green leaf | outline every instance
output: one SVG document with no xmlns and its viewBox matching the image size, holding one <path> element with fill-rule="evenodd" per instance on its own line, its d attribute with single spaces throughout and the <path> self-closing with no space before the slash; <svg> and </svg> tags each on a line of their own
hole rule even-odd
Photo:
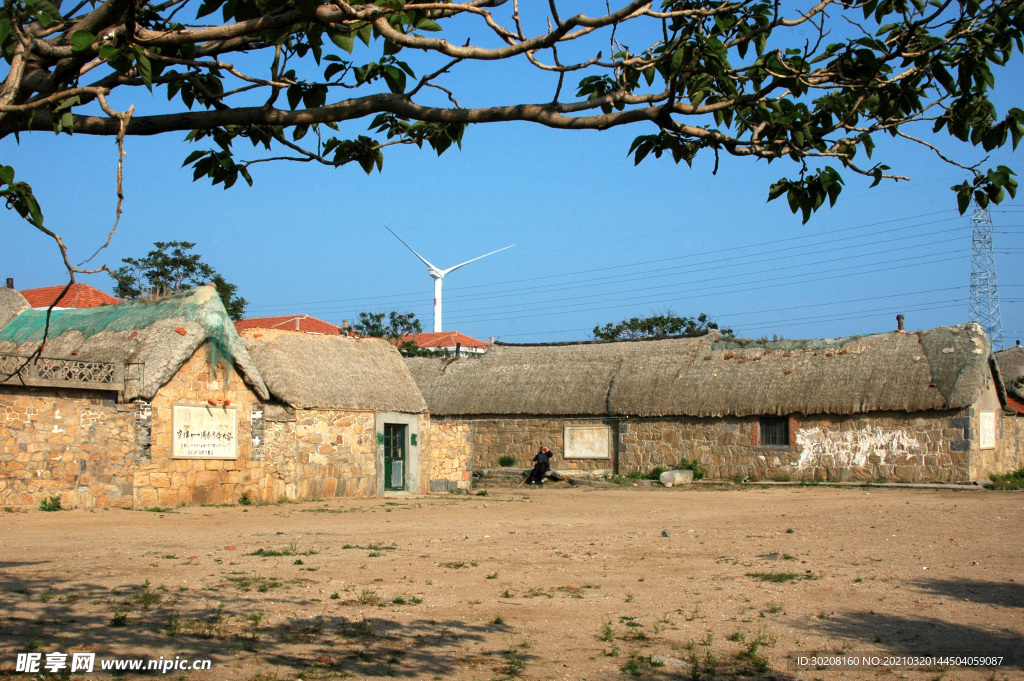
<svg viewBox="0 0 1024 681">
<path fill-rule="evenodd" d="M 329 36 L 333 43 L 346 52 L 352 54 L 354 47 L 354 35 L 351 33 L 347 33 L 329 32 Z"/>
<path fill-rule="evenodd" d="M 152 92 L 152 66 L 150 60 L 143 52 L 141 48 L 137 47 L 135 48 L 136 56 L 136 63 L 138 67 L 139 75 L 147 87 Z"/>
<path fill-rule="evenodd" d="M 0 181 L 9 184 L 13 183 L 14 178 L 15 174 L 14 168 L 10 166 L 4 166 L 0 165 Z"/>
<path fill-rule="evenodd" d="M 78 30 L 73 33 L 70 39 L 73 52 L 81 52 L 89 49 L 96 40 L 96 36 L 86 30 Z"/>
<path fill-rule="evenodd" d="M 9 36 L 11 31 L 11 24 L 8 18 L 0 19 L 0 46 L 2 46 Z"/>
<path fill-rule="evenodd" d="M 436 22 L 430 19 L 424 18 L 418 21 L 415 27 L 417 30 L 432 31 L 436 32 L 438 31 L 442 31 L 442 27 Z"/>
</svg>

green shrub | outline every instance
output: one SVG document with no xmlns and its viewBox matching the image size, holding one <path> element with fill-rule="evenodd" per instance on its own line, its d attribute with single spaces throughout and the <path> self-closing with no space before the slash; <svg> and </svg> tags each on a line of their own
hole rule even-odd
<svg viewBox="0 0 1024 681">
<path fill-rule="evenodd" d="M 676 469 L 683 470 L 693 470 L 693 480 L 701 480 L 706 474 L 706 470 L 695 458 L 693 461 L 684 458 L 680 462 Z"/>
<path fill-rule="evenodd" d="M 1015 490 L 1024 489 L 1024 466 L 1016 471 L 1006 474 L 990 474 L 991 483 L 985 485 L 987 489 L 1008 490 Z"/>
<path fill-rule="evenodd" d="M 498 465 L 501 467 L 511 467 L 516 464 L 516 460 L 514 456 L 510 455 L 503 455 L 498 458 Z"/>
<path fill-rule="evenodd" d="M 243 492 L 238 500 L 238 504 L 244 506 L 248 506 L 252 505 L 253 501 L 247 492 Z"/>
<path fill-rule="evenodd" d="M 61 501 L 59 496 L 51 496 L 41 500 L 38 510 L 47 512 L 60 511 L 61 509 Z"/>
</svg>

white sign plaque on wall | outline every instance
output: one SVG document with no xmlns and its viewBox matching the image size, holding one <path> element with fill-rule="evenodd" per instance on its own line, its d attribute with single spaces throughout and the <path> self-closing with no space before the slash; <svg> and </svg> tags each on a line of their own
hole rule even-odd
<svg viewBox="0 0 1024 681">
<path fill-rule="evenodd" d="M 237 439 L 237 412 L 235 408 L 173 404 L 172 435 L 172 458 L 211 459 L 234 459 L 238 458 Z"/>
<path fill-rule="evenodd" d="M 605 425 L 567 425 L 563 427 L 564 459 L 610 459 L 610 427 Z"/>
<path fill-rule="evenodd" d="M 996 446 L 996 416 L 994 411 L 980 411 L 980 418 L 979 428 L 980 446 L 981 449 L 994 449 Z"/>
</svg>

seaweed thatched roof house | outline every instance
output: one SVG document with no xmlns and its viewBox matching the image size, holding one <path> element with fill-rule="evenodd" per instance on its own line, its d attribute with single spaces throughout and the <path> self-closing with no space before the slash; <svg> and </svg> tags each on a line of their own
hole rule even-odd
<svg viewBox="0 0 1024 681">
<path fill-rule="evenodd" d="M 422 413 L 427 411 L 426 403 L 396 348 L 382 338 L 352 338 L 340 336 L 314 335 L 299 331 L 248 329 L 240 333 L 272 396 L 291 407 L 302 409 L 353 409 L 380 412 Z"/>
<path fill-rule="evenodd" d="M 266 461 L 259 435 L 262 430 L 262 400 L 270 398 L 266 387 L 213 287 L 206 286 L 158 301 L 133 301 L 84 309 L 22 310 L 0 330 L 0 429 L 6 436 L 0 440 L 0 506 L 34 506 L 47 496 L 59 495 L 64 507 L 85 506 L 149 507 L 232 501 L 244 493 L 256 498 L 272 498 L 278 480 L 275 462 Z M 22 307 L 9 293 L 0 293 L 0 310 Z"/>
<path fill-rule="evenodd" d="M 676 465 L 695 458 L 717 476 L 900 477 L 907 479 L 976 479 L 983 469 L 1002 466 L 988 439 L 991 415 L 1001 413 L 1005 397 L 987 337 L 976 324 L 909 333 L 900 332 L 835 339 L 743 344 L 724 340 L 715 332 L 700 336 L 650 340 L 527 345 L 494 344 L 482 359 L 453 361 L 406 359 L 427 401 L 432 417 L 472 423 L 475 458 L 479 465 L 492 465 L 497 457 L 511 455 L 524 463 L 541 443 L 565 452 L 565 466 L 629 471 Z"/>
<path fill-rule="evenodd" d="M 241 332 L 246 346 L 277 404 L 267 404 L 265 442 L 270 456 L 296 461 L 298 496 L 372 495 L 403 491 L 429 492 L 429 474 L 424 473 L 427 458 L 422 441 L 427 427 L 426 404 L 396 348 L 383 339 L 310 334 L 298 331 L 248 329 Z M 312 476 L 305 469 L 306 461 L 323 463 L 329 475 Z"/>
<path fill-rule="evenodd" d="M 41 358 L 110 366 L 121 379 L 108 386 L 119 393 L 123 403 L 137 399 L 150 400 L 203 345 L 209 344 L 215 361 L 229 360 L 225 367 L 239 371 L 246 384 L 261 398 L 268 397 L 267 389 L 230 321 L 215 290 L 208 286 L 155 302 L 137 301 L 79 309 L 35 309 L 23 311 L 0 330 L 0 354 L 25 357 L 39 351 Z M 41 375 L 31 364 L 27 372 L 8 378 L 8 383 L 65 387 L 61 382 L 48 382 L 45 367 Z"/>
</svg>

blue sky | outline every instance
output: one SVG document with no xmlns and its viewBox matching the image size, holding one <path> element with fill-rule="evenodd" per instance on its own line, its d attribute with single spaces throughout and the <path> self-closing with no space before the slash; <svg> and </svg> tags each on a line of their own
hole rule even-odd
<svg viewBox="0 0 1024 681">
<path fill-rule="evenodd" d="M 116 267 L 124 257 L 143 256 L 156 240 L 187 240 L 249 300 L 248 316 L 306 313 L 337 323 L 366 311 L 412 311 L 431 329 L 432 284 L 423 265 L 384 229 L 386 224 L 433 263 L 444 268 L 515 242 L 516 247 L 456 271 L 444 281 L 445 328 L 515 343 L 587 339 L 593 326 L 669 309 L 683 316 L 705 312 L 743 336 L 828 337 L 892 330 L 901 311 L 910 330 L 967 322 L 971 252 L 969 216 L 959 216 L 951 187 L 966 175 L 913 145 L 880 145 L 877 155 L 913 180 L 868 189 L 869 182 L 847 174 L 847 185 L 836 208 L 821 210 L 804 226 L 782 201 L 766 203 L 768 186 L 783 175 L 795 176 L 793 166 L 724 157 L 716 176 L 711 155 L 698 159 L 692 168 L 653 158 L 636 167 L 626 154 L 633 136 L 650 132 L 649 127 L 596 132 L 556 131 L 521 123 L 470 127 L 462 145 L 439 158 L 430 150 L 389 149 L 382 172 L 367 176 L 354 165 L 335 170 L 303 164 L 260 164 L 254 168 L 255 187 L 240 184 L 227 191 L 193 179 L 181 163 L 191 149 L 180 134 L 126 140 L 124 215 L 111 247 L 96 259 Z M 2 142 L 3 160 L 35 188 L 50 227 L 64 236 L 76 261 L 89 256 L 105 239 L 113 220 L 116 149 L 112 140 L 36 133 Z M 992 212 L 1005 342 L 1024 337 L 1024 202 L 1007 201 Z M 54 245 L 9 211 L 1 212 L 0 277 L 14 277 L 17 289 L 53 285 L 66 280 Z M 1019 60 L 999 76 L 998 107 L 1024 106 Z M 989 160 L 1023 170 L 1023 148 L 997 150 Z M 103 274 L 79 279 L 109 292 L 113 282 Z M 980 159 L 977 150 L 949 145 L 965 160 Z M 510 69 L 500 87 L 517 86 L 518 72 Z M 457 75 L 480 87 L 473 70 Z M 346 129 L 358 135 L 366 126 L 357 122 Z M 487 99 L 483 88 L 468 97 Z"/>
</svg>

